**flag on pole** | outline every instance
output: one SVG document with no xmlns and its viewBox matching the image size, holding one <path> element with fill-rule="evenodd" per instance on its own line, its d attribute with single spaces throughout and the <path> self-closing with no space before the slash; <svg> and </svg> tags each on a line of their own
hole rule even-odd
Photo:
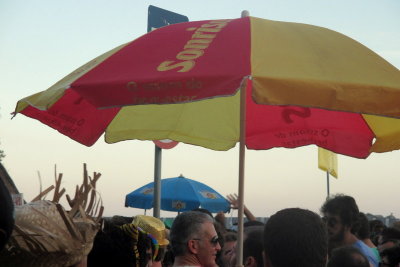
<svg viewBox="0 0 400 267">
<path fill-rule="evenodd" d="M 338 169 L 337 154 L 325 149 L 318 147 L 318 168 L 322 170 L 327 172 L 336 178 L 338 178 Z"/>
</svg>

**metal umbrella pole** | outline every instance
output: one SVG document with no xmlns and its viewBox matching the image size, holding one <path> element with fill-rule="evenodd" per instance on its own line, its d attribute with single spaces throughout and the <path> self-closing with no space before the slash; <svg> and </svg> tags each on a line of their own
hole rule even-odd
<svg viewBox="0 0 400 267">
<path fill-rule="evenodd" d="M 160 218 L 161 198 L 161 165 L 162 153 L 162 149 L 155 145 L 155 154 L 154 175 L 154 200 L 153 213 L 153 217 Z"/>
</svg>

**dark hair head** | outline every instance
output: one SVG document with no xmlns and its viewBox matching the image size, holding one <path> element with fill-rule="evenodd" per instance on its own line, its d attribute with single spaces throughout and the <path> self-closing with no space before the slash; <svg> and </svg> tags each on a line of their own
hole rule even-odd
<svg viewBox="0 0 400 267">
<path fill-rule="evenodd" d="M 98 232 L 94 240 L 93 247 L 88 256 L 88 267 L 93 266 L 116 266 L 127 267 L 136 266 L 137 258 L 134 248 L 136 245 L 139 256 L 138 262 L 140 267 L 145 267 L 148 261 L 147 254 L 147 249 L 151 249 L 151 240 L 147 235 L 139 231 L 138 234 L 137 240 L 135 240 L 121 229 L 118 224 L 114 224 L 112 219 L 104 221 L 104 229 Z"/>
<path fill-rule="evenodd" d="M 320 209 L 322 213 L 329 213 L 333 215 L 338 215 L 340 218 L 343 224 L 347 226 L 352 227 L 354 222 L 356 222 L 359 211 L 358 207 L 353 197 L 341 194 L 338 194 L 330 198 L 326 201 Z"/>
<path fill-rule="evenodd" d="M 328 252 L 328 239 L 325 225 L 318 215 L 311 211 L 298 208 L 292 208 L 279 211 L 271 217 L 267 222 L 264 229 L 264 251 L 267 258 L 274 267 L 288 267 L 292 266 L 303 267 L 320 267 L 325 266 Z"/>
<path fill-rule="evenodd" d="M 385 227 L 386 228 L 385 224 L 380 220 L 376 219 L 372 220 L 369 223 L 370 228 L 370 232 L 378 232 L 382 231 Z"/>
<path fill-rule="evenodd" d="M 188 250 L 187 245 L 188 241 L 193 237 L 197 235 L 201 232 L 203 224 L 207 222 L 214 223 L 213 219 L 206 213 L 201 212 L 197 211 L 188 211 L 180 214 L 176 217 L 172 225 L 170 233 L 170 242 L 172 250 L 175 256 L 181 256 L 186 254 Z"/>
<path fill-rule="evenodd" d="M 263 236 L 264 226 L 250 226 L 252 227 L 247 227 L 248 229 L 245 234 L 245 236 L 243 246 L 243 263 L 245 266 L 245 262 L 247 258 L 251 256 L 255 259 L 257 263 L 257 267 L 263 267 L 264 263 L 262 254 L 263 248 Z"/>
<path fill-rule="evenodd" d="M 358 238 L 362 240 L 370 238 L 370 232 L 369 223 L 368 219 L 364 213 L 360 212 L 357 217 L 357 220 L 352 229 L 352 233 L 355 234 Z"/>
<path fill-rule="evenodd" d="M 224 252 L 224 247 L 225 247 L 227 243 L 237 241 L 237 234 L 232 232 L 228 232 L 226 231 L 221 234 L 221 237 L 216 227 L 216 230 L 218 234 L 219 239 L 219 243 L 221 247 L 221 250 L 217 252 L 216 259 L 216 263 L 219 267 L 223 267 L 226 266 L 227 262 L 225 261 Z M 218 223 L 216 222 L 216 224 L 220 224 Z"/>
<path fill-rule="evenodd" d="M 394 246 L 389 248 L 384 249 L 380 254 L 382 259 L 383 258 L 386 257 L 388 262 L 389 264 L 390 262 L 390 266 L 398 266 L 396 265 L 400 263 L 400 244 L 398 244 Z"/>
<path fill-rule="evenodd" d="M 370 265 L 368 259 L 356 248 L 352 246 L 345 246 L 343 247 L 337 248 L 332 251 L 332 254 L 327 265 L 327 267 L 370 267 Z"/>
<path fill-rule="evenodd" d="M 132 223 L 133 219 L 132 217 L 128 217 L 124 216 L 114 215 L 114 216 L 108 219 L 112 225 L 119 226 L 126 224 Z"/>
<path fill-rule="evenodd" d="M 382 243 L 384 243 L 391 239 L 400 240 L 400 230 L 397 229 L 392 227 L 388 227 L 388 228 L 383 229 L 381 233 L 382 239 Z"/>
<path fill-rule="evenodd" d="M 225 243 L 228 242 L 232 242 L 237 241 L 237 233 L 233 232 L 226 232 L 223 236 L 224 241 Z"/>
</svg>

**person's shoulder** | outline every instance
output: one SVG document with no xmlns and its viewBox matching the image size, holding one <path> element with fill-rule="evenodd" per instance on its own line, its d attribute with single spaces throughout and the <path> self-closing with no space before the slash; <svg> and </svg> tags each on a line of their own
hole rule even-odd
<svg viewBox="0 0 400 267">
<path fill-rule="evenodd" d="M 365 255 L 370 262 L 371 263 L 375 266 L 378 266 L 379 260 L 379 259 L 372 249 L 365 244 L 365 243 L 360 240 L 358 240 L 352 245 L 355 247 L 359 249 L 361 253 Z"/>
<path fill-rule="evenodd" d="M 358 240 L 354 243 L 353 242 L 353 246 L 359 249 L 366 250 L 366 248 L 370 248 L 363 242 L 364 241 Z"/>
<path fill-rule="evenodd" d="M 366 257 L 371 258 L 376 258 L 376 257 L 372 249 L 365 244 L 365 243 L 360 240 L 358 240 L 352 245 L 355 247 L 360 250 L 360 252 L 366 256 Z"/>
</svg>

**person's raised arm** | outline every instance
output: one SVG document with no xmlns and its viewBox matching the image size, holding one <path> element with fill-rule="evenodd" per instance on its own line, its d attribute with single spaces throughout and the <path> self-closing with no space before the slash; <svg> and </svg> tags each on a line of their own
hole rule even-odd
<svg viewBox="0 0 400 267">
<path fill-rule="evenodd" d="M 234 209 L 238 209 L 238 196 L 235 192 L 235 194 L 231 194 L 227 195 L 227 198 L 231 205 L 231 208 Z M 256 221 L 256 218 L 246 206 L 245 204 L 244 207 L 244 214 L 249 221 Z"/>
</svg>

